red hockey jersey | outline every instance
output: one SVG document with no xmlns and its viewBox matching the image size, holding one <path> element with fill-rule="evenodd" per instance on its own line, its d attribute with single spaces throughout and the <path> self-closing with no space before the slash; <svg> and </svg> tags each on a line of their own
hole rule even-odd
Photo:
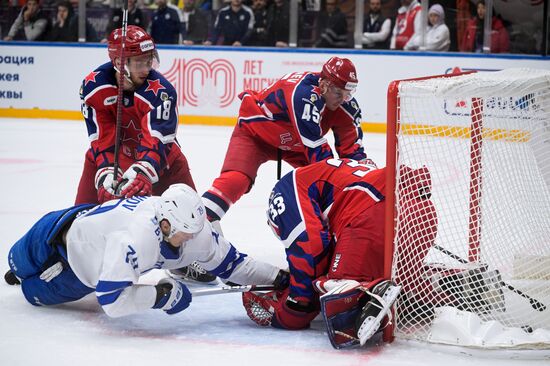
<svg viewBox="0 0 550 366">
<path fill-rule="evenodd" d="M 332 150 L 323 136 L 331 129 L 334 133 L 336 149 L 339 157 L 345 157 L 359 160 L 366 157 L 362 144 L 363 133 L 360 127 L 361 119 L 361 111 L 355 98 L 343 104 L 333 112 L 325 107 L 325 103 L 319 92 L 319 73 L 303 72 L 294 72 L 286 75 L 265 89 L 259 92 L 245 91 L 239 96 L 242 100 L 238 122 L 240 127 L 248 129 L 251 133 L 266 144 L 283 150 L 304 153 L 309 163 L 316 162 L 333 156 Z"/>
<path fill-rule="evenodd" d="M 170 163 L 170 152 L 173 147 L 179 149 L 176 140 L 176 133 L 178 124 L 177 97 L 175 89 L 162 75 L 155 70 L 151 70 L 144 84 L 133 92 L 124 92 L 123 99 L 124 104 L 122 116 L 121 133 L 120 166 L 124 170 L 137 160 L 145 160 L 152 164 L 159 175 Z M 98 168 L 113 164 L 116 127 L 116 117 L 118 90 L 115 71 L 112 63 L 108 62 L 90 73 L 83 81 L 80 93 L 82 104 L 82 111 L 86 124 L 91 145 L 90 149 Z"/>
<path fill-rule="evenodd" d="M 298 300 L 310 300 L 314 293 L 312 282 L 316 277 L 327 273 L 332 239 L 339 238 L 344 228 L 368 208 L 385 199 L 385 168 L 375 170 L 350 159 L 328 159 L 325 161 L 299 168 L 288 174 L 278 181 L 270 196 L 268 212 L 268 221 L 275 234 L 282 242 L 285 247 L 291 274 L 290 286 L 292 295 Z"/>
<path fill-rule="evenodd" d="M 328 222 L 329 231 L 338 237 L 341 231 L 345 227 L 356 217 L 367 208 L 384 199 L 385 185 L 385 168 L 373 170 L 352 160 L 346 159 L 328 159 L 323 163 L 312 165 L 295 170 L 295 181 L 298 199 L 304 205 L 310 205 L 314 200 L 319 206 L 322 221 Z M 315 213 L 303 207 L 304 216 Z"/>
</svg>

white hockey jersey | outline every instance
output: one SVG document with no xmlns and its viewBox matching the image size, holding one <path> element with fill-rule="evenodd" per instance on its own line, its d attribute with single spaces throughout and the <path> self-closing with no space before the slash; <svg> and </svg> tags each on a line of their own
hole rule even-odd
<svg viewBox="0 0 550 366">
<path fill-rule="evenodd" d="M 137 284 L 140 276 L 153 269 L 173 269 L 186 266 L 195 261 L 211 273 L 239 284 L 272 284 L 279 269 L 269 264 L 257 261 L 238 251 L 230 242 L 213 230 L 209 222 L 205 222 L 203 229 L 177 249 L 169 245 L 163 239 L 159 224 L 155 216 L 155 207 L 159 197 L 133 197 L 126 199 L 109 201 L 79 215 L 73 222 L 66 235 L 68 261 L 71 268 L 82 283 L 96 289 L 96 295 L 105 312 L 110 316 L 115 317 L 136 313 L 153 307 L 156 297 L 156 290 L 154 286 Z"/>
</svg>

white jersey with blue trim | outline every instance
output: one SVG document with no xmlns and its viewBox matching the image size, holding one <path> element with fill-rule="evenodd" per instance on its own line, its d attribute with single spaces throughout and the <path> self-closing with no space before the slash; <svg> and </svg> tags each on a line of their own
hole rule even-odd
<svg viewBox="0 0 550 366">
<path fill-rule="evenodd" d="M 156 297 L 156 290 L 154 286 L 137 284 L 140 276 L 154 269 L 172 269 L 184 267 L 195 261 L 199 262 L 203 268 L 220 277 L 241 284 L 272 284 L 279 269 L 269 264 L 257 261 L 240 252 L 228 241 L 211 228 L 210 223 L 206 221 L 203 229 L 179 248 L 174 248 L 164 241 L 154 212 L 159 197 L 135 197 L 110 201 L 82 213 L 75 219 L 66 235 L 68 261 L 71 268 L 82 283 L 96 289 L 96 295 L 107 315 L 115 317 L 139 312 L 153 307 Z"/>
</svg>

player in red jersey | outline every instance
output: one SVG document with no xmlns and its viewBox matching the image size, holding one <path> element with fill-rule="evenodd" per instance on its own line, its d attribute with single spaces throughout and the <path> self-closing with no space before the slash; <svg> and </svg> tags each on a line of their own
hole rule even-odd
<svg viewBox="0 0 550 366">
<path fill-rule="evenodd" d="M 322 309 L 332 343 L 337 349 L 357 343 L 364 344 L 379 328 L 400 291 L 400 287 L 385 279 L 383 270 L 386 168 L 381 169 L 349 159 L 336 159 L 332 158 L 296 170 L 284 176 L 275 186 L 269 199 L 268 222 L 275 234 L 284 244 L 290 272 L 290 286 L 286 290 L 263 294 L 251 293 L 243 294 L 243 302 L 249 316 L 255 323 L 286 329 L 305 329 Z M 400 187 L 403 206 L 415 212 L 429 215 L 430 219 L 408 224 L 413 232 L 422 230 L 426 237 L 425 247 L 429 248 L 435 239 L 437 222 L 434 205 L 429 198 L 431 182 L 429 171 L 425 167 L 418 169 L 403 167 L 401 173 L 410 176 L 406 184 Z"/>
<path fill-rule="evenodd" d="M 195 188 L 186 157 L 184 156 L 176 139 L 176 134 L 178 125 L 177 96 L 174 87 L 153 67 L 158 61 L 155 44 L 150 36 L 139 26 L 128 26 L 124 52 L 126 57 L 123 105 L 119 162 L 121 169 L 116 176 L 113 168 L 119 80 L 122 28 L 112 31 L 108 41 L 108 51 L 111 61 L 100 66 L 89 74 L 83 81 L 80 93 L 82 104 L 82 111 L 86 124 L 90 141 L 90 147 L 86 153 L 83 171 L 78 188 L 75 204 L 92 203 L 100 203 L 121 196 L 129 197 L 135 195 L 159 195 L 173 183 L 184 183 Z M 117 187 L 119 181 L 123 182 Z"/>
<path fill-rule="evenodd" d="M 352 95 L 358 83 L 355 67 L 349 59 L 333 57 L 325 63 L 321 72 L 296 72 L 287 74 L 267 88 L 258 92 L 248 90 L 240 94 L 241 103 L 238 121 L 231 138 L 220 176 L 214 180 L 213 185 L 203 196 L 210 221 L 220 220 L 232 205 L 244 194 L 250 190 L 255 180 L 259 166 L 269 160 L 278 160 L 278 155 L 293 167 L 299 167 L 333 157 L 333 153 L 324 136 L 329 130 L 333 131 L 335 138 L 335 145 L 338 156 L 359 160 L 367 158 L 362 146 L 361 111 L 357 102 Z"/>
</svg>

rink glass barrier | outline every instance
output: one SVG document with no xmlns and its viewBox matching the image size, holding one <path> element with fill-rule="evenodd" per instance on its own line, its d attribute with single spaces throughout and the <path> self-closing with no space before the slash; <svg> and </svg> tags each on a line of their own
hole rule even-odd
<svg viewBox="0 0 550 366">
<path fill-rule="evenodd" d="M 549 42 L 548 19 L 548 0 L 518 1 L 511 2 L 504 0 L 485 0 L 487 12 L 493 14 L 504 27 L 509 41 L 506 53 L 547 55 Z M 319 40 L 323 31 L 324 17 L 326 10 L 325 1 L 317 0 L 304 0 L 288 9 L 294 13 L 289 18 L 289 44 L 298 47 L 314 47 Z M 420 33 L 421 46 L 418 51 L 426 50 L 425 37 L 421 34 L 427 34 L 429 22 L 427 13 L 430 6 L 436 3 L 443 6 L 445 14 L 445 23 L 449 29 L 450 39 L 450 52 L 457 52 L 464 37 L 471 19 L 475 18 L 477 13 L 477 0 L 468 0 L 454 1 L 442 0 L 434 1 L 420 0 L 423 9 L 421 13 L 423 28 Z M 341 48 L 368 48 L 363 44 L 362 37 L 365 19 L 369 16 L 369 2 L 361 0 L 340 0 L 339 7 L 347 22 L 347 31 L 345 45 Z M 88 20 L 88 35 L 79 34 L 79 39 L 85 39 L 89 42 L 105 39 L 112 8 L 121 6 L 121 1 L 88 1 L 84 7 L 86 13 L 79 21 Z M 0 27 L 2 39 L 6 36 L 21 7 L 16 0 L 4 2 L 0 5 Z M 391 19 L 392 29 L 400 7 L 400 0 L 381 0 L 381 16 Z M 213 0 L 213 9 L 201 10 L 205 13 L 210 34 L 215 19 L 222 2 Z M 136 2 L 150 22 L 151 17 L 155 10 L 154 2 L 149 0 L 141 0 Z M 53 23 L 56 18 L 56 1 L 44 0 L 42 4 L 43 11 L 47 14 Z M 484 39 L 484 48 L 479 52 L 492 53 L 490 39 Z M 495 32 L 491 30 L 491 25 L 486 21 L 485 30 L 489 37 L 495 37 Z M 74 0 L 74 9 L 78 14 L 79 2 Z"/>
</svg>

